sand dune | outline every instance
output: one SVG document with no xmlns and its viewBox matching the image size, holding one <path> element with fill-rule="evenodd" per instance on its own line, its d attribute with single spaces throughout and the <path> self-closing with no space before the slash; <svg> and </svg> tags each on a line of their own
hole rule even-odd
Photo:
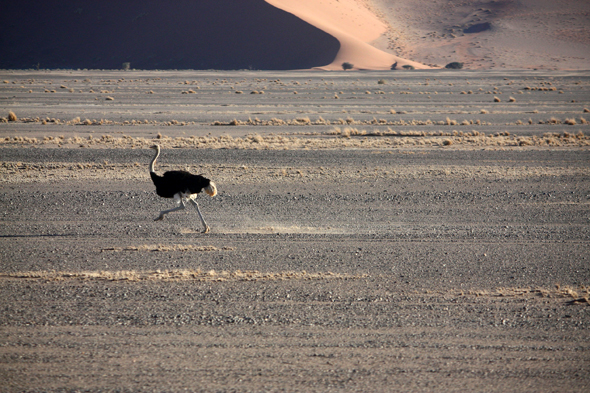
<svg viewBox="0 0 590 393">
<path fill-rule="evenodd" d="M 485 69 L 492 68 L 577 70 L 590 68 L 590 2 L 582 0 L 569 0 L 561 2 L 546 0 L 498 0 L 494 1 L 472 0 L 459 3 L 449 0 L 435 2 L 427 0 L 268 0 L 267 2 L 296 16 L 336 38 L 341 46 L 335 58 L 331 63 L 319 68 L 328 70 L 341 69 L 341 64 L 346 61 L 354 64 L 356 69 L 387 69 L 397 60 L 398 68 L 407 63 L 417 68 L 442 67 L 451 62 L 462 62 L 467 69 Z"/>
<path fill-rule="evenodd" d="M 323 66 L 315 68 L 326 70 L 341 70 L 344 62 L 352 63 L 355 69 L 362 69 L 385 70 L 390 69 L 393 64 L 397 62 L 400 69 L 404 65 L 411 65 L 416 68 L 430 68 L 422 64 L 399 57 L 381 50 L 369 44 L 378 39 L 387 32 L 388 26 L 360 2 L 355 0 L 267 0 L 267 2 L 298 17 L 336 38 L 340 44 L 340 49 L 332 62 Z"/>
<path fill-rule="evenodd" d="M 590 2 L 583 0 L 566 0 L 559 2 L 547 0 L 471 0 L 460 2 L 449 0 L 255 0 L 174 3 L 129 1 L 123 5 L 113 2 L 95 2 L 88 0 L 65 0 L 56 4 L 24 0 L 4 4 L 0 19 L 0 39 L 4 44 L 0 64 L 3 69 L 41 68 L 119 69 L 127 61 L 135 69 L 257 69 L 276 70 L 301 69 L 341 70 L 344 62 L 352 63 L 355 69 L 389 70 L 396 61 L 398 69 L 407 64 L 417 68 L 443 67 L 452 61 L 463 62 L 468 69 L 521 69 L 572 70 L 589 69 L 590 60 Z"/>
</svg>

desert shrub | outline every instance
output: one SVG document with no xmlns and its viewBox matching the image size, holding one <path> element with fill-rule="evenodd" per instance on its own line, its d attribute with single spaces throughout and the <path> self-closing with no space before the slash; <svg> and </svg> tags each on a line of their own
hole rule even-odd
<svg viewBox="0 0 590 393">
<path fill-rule="evenodd" d="M 355 66 L 351 63 L 349 62 L 345 62 L 341 65 L 344 71 L 345 70 L 349 70 L 353 68 Z"/>
<path fill-rule="evenodd" d="M 575 119 L 573 118 L 567 118 L 564 122 L 564 124 L 571 125 L 575 125 L 577 124 Z"/>
<path fill-rule="evenodd" d="M 404 65 L 401 67 L 407 70 L 414 70 L 415 68 L 414 66 L 410 65 Z"/>
<path fill-rule="evenodd" d="M 126 71 L 130 70 L 130 62 L 126 62 L 122 63 L 122 69 Z"/>
<path fill-rule="evenodd" d="M 463 67 L 463 63 L 459 62 L 451 62 L 444 67 L 447 69 L 462 69 Z"/>
</svg>

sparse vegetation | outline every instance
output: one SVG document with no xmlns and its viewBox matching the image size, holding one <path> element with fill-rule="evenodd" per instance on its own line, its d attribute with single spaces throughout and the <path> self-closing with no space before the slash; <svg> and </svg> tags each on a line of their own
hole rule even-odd
<svg viewBox="0 0 590 393">
<path fill-rule="evenodd" d="M 18 292 L 5 312 L 10 330 L 5 359 L 18 361 L 20 376 L 28 377 L 31 362 L 41 378 L 61 375 L 60 385 L 78 387 L 76 363 L 80 359 L 113 366 L 100 371 L 106 386 L 121 366 L 147 384 L 155 378 L 140 371 L 168 364 L 166 353 L 183 357 L 176 363 L 189 367 L 204 356 L 198 371 L 206 377 L 229 357 L 240 368 L 229 389 L 255 390 L 269 384 L 257 377 L 261 363 L 252 361 L 293 340 L 297 345 L 263 361 L 302 375 L 297 386 L 354 388 L 379 378 L 379 391 L 395 385 L 396 377 L 448 381 L 444 376 L 478 377 L 476 388 L 489 381 L 523 378 L 525 387 L 574 385 L 585 378 L 578 360 L 583 358 L 583 326 L 590 301 L 590 288 L 576 275 L 588 233 L 584 225 L 585 179 L 590 179 L 590 167 L 583 162 L 590 147 L 590 129 L 585 118 L 587 77 L 542 70 L 524 75 L 510 72 L 512 87 L 500 72 L 451 71 L 356 72 L 144 71 L 5 71 L 5 113 L 0 115 L 0 178 L 4 185 L 5 231 L 22 237 L 6 240 L 6 259 L 17 254 L 20 269 L 3 269 L 0 282 Z M 160 202 L 148 182 L 149 147 L 156 143 L 169 150 L 160 170 L 182 169 L 212 177 L 220 187 L 221 200 L 200 201 L 219 230 L 211 236 L 198 234 L 194 208 L 168 222 L 151 223 L 158 209 L 172 207 L 172 201 Z M 418 267 L 425 279 L 383 261 L 400 243 L 417 242 L 443 250 Z M 536 87 L 550 80 L 567 93 L 521 90 L 525 80 Z M 537 261 L 553 262 L 555 256 L 565 260 L 549 279 Z M 296 337 L 326 332 L 301 352 Z M 377 356 L 375 373 L 356 361 L 360 355 Z M 276 339 L 245 336 L 254 328 L 254 333 L 290 330 Z M 476 276 L 460 281 L 462 255 Z M 429 356 L 433 345 L 412 345 L 430 341 L 433 336 L 439 355 Z M 334 333 L 351 332 L 345 349 L 338 346 L 344 341 Z M 154 342 L 163 348 L 158 358 L 149 358 Z M 508 357 L 512 368 L 506 372 L 495 367 Z M 449 244 L 467 252 L 443 255 Z M 315 375 L 299 371 L 307 366 L 321 368 Z M 574 226 L 561 224 L 582 211 Z M 18 112 L 16 121 L 8 123 L 8 109 Z M 73 235 L 53 245 L 52 238 L 59 235 Z M 28 204 L 26 196 L 39 196 L 37 204 Z M 146 337 L 144 327 L 163 334 Z M 503 100 L 486 109 L 495 94 Z M 346 270 L 327 260 L 348 262 Z M 211 389 L 224 390 L 215 377 Z M 24 350 L 23 341 L 41 344 Z M 102 333 L 118 328 L 111 340 Z M 518 104 L 508 102 L 521 89 Z M 50 374 L 45 366 L 58 356 L 55 363 Z M 182 390 L 167 379 L 161 385 Z M 526 379 L 531 374 L 558 378 Z M 226 296 L 227 289 L 236 287 L 236 296 Z M 42 93 L 45 88 L 58 90 L 54 95 Z M 240 366 L 240 348 L 247 366 Z M 567 359 L 552 367 L 554 358 Z M 495 266 L 503 269 L 486 277 Z"/>
<path fill-rule="evenodd" d="M 462 69 L 464 64 L 461 62 L 450 62 L 452 63 L 448 63 L 445 67 L 447 69 Z"/>
<path fill-rule="evenodd" d="M 354 68 L 354 65 L 352 63 L 348 62 L 343 62 L 341 66 L 342 66 L 343 70 L 349 70 Z"/>
<path fill-rule="evenodd" d="M 499 104 L 493 112 L 467 104 L 466 108 L 442 114 L 436 110 L 436 118 L 428 119 L 422 110 L 400 110 L 352 106 L 353 109 L 343 109 L 341 118 L 328 110 L 326 118 L 306 115 L 300 111 L 260 109 L 258 117 L 242 118 L 244 112 L 237 107 L 230 110 L 234 115 L 228 119 L 208 121 L 210 125 L 221 126 L 292 127 L 282 136 L 264 134 L 232 139 L 220 138 L 209 135 L 207 139 L 187 138 L 180 145 L 189 146 L 206 142 L 208 147 L 220 146 L 230 143 L 238 148 L 275 148 L 280 145 L 284 148 L 298 148 L 300 141 L 291 135 L 307 136 L 311 138 L 300 138 L 311 146 L 323 145 L 312 139 L 327 133 L 318 126 L 330 125 L 344 128 L 334 133 L 344 137 L 339 140 L 354 145 L 362 138 L 368 138 L 362 146 L 376 146 L 375 139 L 383 143 L 392 137 L 391 145 L 420 143 L 441 146 L 443 137 L 450 137 L 455 145 L 464 145 L 468 139 L 478 139 L 478 144 L 504 146 L 510 145 L 521 146 L 587 144 L 587 137 L 570 134 L 566 137 L 555 133 L 541 137 L 529 137 L 523 138 L 495 131 L 484 138 L 469 128 L 504 125 L 509 123 L 496 124 L 497 116 L 507 110 Z M 313 94 L 318 87 L 329 92 L 321 95 L 322 99 L 357 100 L 364 94 L 363 100 L 372 101 L 394 92 L 371 89 L 370 84 L 386 85 L 392 82 L 381 79 L 371 82 L 368 78 L 362 84 L 351 80 L 351 85 L 357 85 L 356 89 L 345 90 L 342 86 L 334 86 L 334 80 L 292 80 L 288 82 L 277 79 L 256 78 L 249 81 L 216 78 L 212 80 L 193 81 L 187 80 L 177 81 L 177 85 L 190 86 L 183 94 L 195 94 L 197 90 L 213 85 L 215 90 L 222 86 L 230 88 L 220 90 L 226 93 L 244 94 L 244 91 L 252 95 L 263 94 L 270 84 L 279 93 L 298 94 L 292 90 L 293 84 L 302 89 L 304 94 Z M 86 114 L 62 119 L 49 116 L 18 117 L 14 115 L 0 117 L 0 122 L 29 123 L 39 123 L 50 129 L 52 125 L 72 127 L 93 127 L 84 131 L 94 132 L 96 126 L 128 126 L 145 125 L 178 127 L 201 124 L 198 120 L 191 121 L 159 118 L 141 119 L 122 118 L 115 120 L 93 118 Z M 33 82 L 39 85 L 34 92 L 73 91 L 87 95 L 91 91 L 95 100 L 106 100 L 117 99 L 118 84 L 133 82 L 124 78 L 114 79 L 88 79 L 82 80 L 48 80 Z M 102 143 L 130 146 L 130 140 L 115 137 L 87 139 L 47 137 L 37 140 L 23 136 L 6 138 L 0 142 L 6 144 L 27 143 L 67 145 L 75 143 L 86 146 Z M 589 122 L 581 117 L 574 117 L 572 113 L 589 110 L 583 107 L 552 115 L 549 111 L 546 119 L 518 118 L 510 121 L 524 130 L 529 124 L 586 126 Z M 441 83 L 452 87 L 441 94 L 463 93 L 467 94 L 482 93 L 489 89 L 496 102 L 500 102 L 500 85 L 485 87 L 476 86 L 473 90 L 457 87 L 471 84 L 452 81 Z M 154 90 L 139 90 L 140 93 L 155 94 L 160 98 L 165 96 L 157 89 L 169 84 L 155 78 L 146 82 L 146 87 Z M 537 87 L 520 88 L 521 92 L 550 91 L 555 88 L 549 81 L 537 80 Z M 401 82 L 396 94 L 426 94 L 434 99 L 436 92 L 416 91 Z M 10 81 L 5 86 L 26 85 L 28 81 Z M 435 85 L 441 82 L 427 79 L 419 85 Z M 474 113 L 485 115 L 485 121 L 467 115 Z M 144 142 L 135 138 L 133 146 L 140 146 Z M 515 102 L 514 98 L 507 95 L 504 102 Z M 407 118 L 409 113 L 416 113 L 417 119 Z M 408 142 L 404 137 L 421 137 Z M 206 89 L 204 95 L 211 94 L 212 89 Z M 436 141 L 428 142 L 424 140 L 437 137 Z M 561 113 L 566 113 L 567 118 L 559 117 Z M 540 113 L 536 110 L 523 113 Z M 397 127 L 395 132 L 387 127 Z M 159 136 L 164 141 L 169 137 Z M 317 113 L 325 113 L 323 108 Z M 302 113 L 293 115 L 287 113 Z"/>
<path fill-rule="evenodd" d="M 571 125 L 576 125 L 577 123 L 575 119 L 576 118 L 567 118 L 566 120 L 565 118 L 564 124 Z"/>
</svg>

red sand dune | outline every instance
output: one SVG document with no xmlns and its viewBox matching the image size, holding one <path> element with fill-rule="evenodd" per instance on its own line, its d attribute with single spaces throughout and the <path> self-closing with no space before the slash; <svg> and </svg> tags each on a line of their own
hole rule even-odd
<svg viewBox="0 0 590 393">
<path fill-rule="evenodd" d="M 589 69 L 590 60 L 590 2 L 586 0 L 469 0 L 458 2 L 454 0 L 273 0 L 148 1 L 131 0 L 127 2 L 79 0 L 48 2 L 23 0 L 3 3 L 0 15 L 1 68 L 82 68 L 119 69 L 125 61 L 138 69 L 304 69 L 341 70 L 344 62 L 352 63 L 355 69 L 390 69 L 392 64 L 412 66 L 416 68 L 442 67 L 451 62 L 464 62 L 465 68 L 562 69 Z"/>
<path fill-rule="evenodd" d="M 344 62 L 352 63 L 355 69 L 389 70 L 395 62 L 400 70 L 403 65 L 410 65 L 416 68 L 431 68 L 422 64 L 405 59 L 386 52 L 369 44 L 378 39 L 387 32 L 388 26 L 367 8 L 366 2 L 358 0 L 267 0 L 267 2 L 293 14 L 338 39 L 340 45 L 340 49 L 333 61 L 318 68 L 328 70 L 341 70 Z"/>
</svg>

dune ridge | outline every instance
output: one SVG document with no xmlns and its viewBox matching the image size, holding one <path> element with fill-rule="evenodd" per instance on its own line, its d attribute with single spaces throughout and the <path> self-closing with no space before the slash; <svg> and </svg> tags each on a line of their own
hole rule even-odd
<svg viewBox="0 0 590 393">
<path fill-rule="evenodd" d="M 431 68 L 420 63 L 402 58 L 374 47 L 370 43 L 380 38 L 388 29 L 388 25 L 381 20 L 363 4 L 356 0 L 265 0 L 270 4 L 292 14 L 336 38 L 340 44 L 340 49 L 331 63 L 314 68 L 324 70 L 341 70 L 344 62 L 352 63 L 355 69 L 389 70 L 395 62 L 400 70 L 403 65 L 410 65 L 417 69 Z"/>
</svg>

